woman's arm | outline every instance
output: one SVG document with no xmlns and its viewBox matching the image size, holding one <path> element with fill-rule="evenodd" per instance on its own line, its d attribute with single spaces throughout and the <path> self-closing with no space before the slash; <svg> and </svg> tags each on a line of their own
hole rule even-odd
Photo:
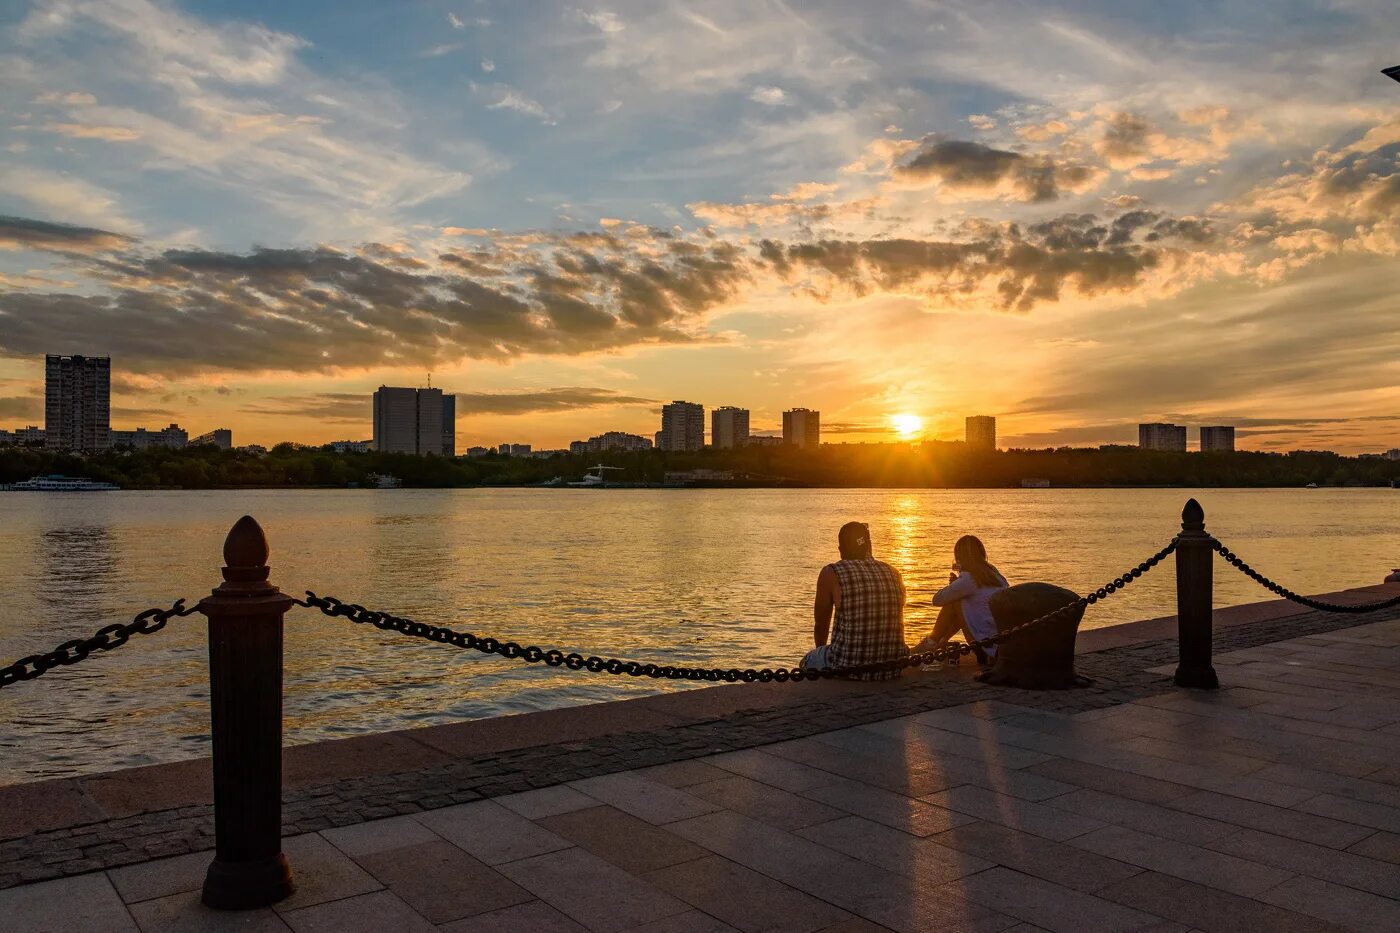
<svg viewBox="0 0 1400 933">
<path fill-rule="evenodd" d="M 945 606 L 972 595 L 977 589 L 976 581 L 970 573 L 964 571 L 952 582 L 940 590 L 933 596 L 932 603 L 936 606 Z"/>
</svg>

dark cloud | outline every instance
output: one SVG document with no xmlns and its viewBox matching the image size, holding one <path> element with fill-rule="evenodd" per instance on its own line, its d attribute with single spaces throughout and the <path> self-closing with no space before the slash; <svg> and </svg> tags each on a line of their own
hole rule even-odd
<svg viewBox="0 0 1400 933">
<path fill-rule="evenodd" d="M 719 241 L 702 248 L 658 233 L 641 242 L 604 236 L 588 245 L 547 239 L 521 247 L 509 246 L 429 271 L 382 246 L 353 253 L 327 248 L 259 249 L 243 254 L 188 249 L 145 256 L 133 251 L 93 261 L 91 270 L 107 288 L 94 294 L 15 292 L 0 295 L 0 354 L 34 356 L 51 347 L 53 332 L 81 333 L 133 372 L 246 371 L 316 371 L 457 362 L 465 358 L 509 359 L 528 354 L 572 355 L 647 343 L 676 343 L 693 341 L 704 312 L 729 298 L 750 273 L 748 263 L 735 246 Z"/>
<path fill-rule="evenodd" d="M 455 393 L 457 416 L 489 414 L 510 415 L 557 412 L 617 405 L 635 405 L 654 404 L 656 400 L 623 394 L 610 389 L 593 387 L 558 387 L 533 391 L 492 393 Z M 242 411 L 255 414 L 309 417 L 328 422 L 368 424 L 372 417 L 372 393 L 318 393 L 274 398 L 243 406 Z"/>
<path fill-rule="evenodd" d="M 1014 225 L 977 228 L 970 239 L 945 241 L 902 239 L 864 240 L 828 240 L 786 245 L 765 239 L 759 245 L 759 256 L 780 274 L 792 278 L 799 271 L 820 271 L 860 295 L 876 290 L 916 290 L 927 295 L 956 300 L 992 288 L 1002 309 L 1026 311 L 1041 303 L 1057 301 L 1067 286 L 1086 296 L 1130 290 L 1140 284 L 1146 272 L 1160 265 L 1170 240 L 1189 239 L 1162 222 L 1170 219 L 1143 211 L 1143 217 L 1102 222 L 1093 214 L 1068 214 L 1024 228 Z M 1190 242 L 1196 242 L 1197 227 L 1191 226 Z"/>
<path fill-rule="evenodd" d="M 1103 135 L 1096 148 L 1110 164 L 1116 167 L 1130 167 L 1152 158 L 1149 145 L 1149 137 L 1152 132 L 1152 125 L 1143 117 L 1134 113 L 1120 112 L 1106 122 Z"/>
<path fill-rule="evenodd" d="M 130 237 L 101 229 L 49 222 L 28 218 L 0 215 L 0 249 L 30 249 L 75 254 L 86 254 L 117 251 L 129 246 L 134 242 Z"/>
<path fill-rule="evenodd" d="M 530 392 L 490 393 L 457 393 L 457 409 L 459 413 L 511 415 L 565 411 L 616 405 L 654 405 L 657 400 L 622 394 L 610 389 L 583 387 L 560 387 Z"/>
<path fill-rule="evenodd" d="M 895 177 L 907 180 L 931 180 L 950 190 L 994 193 L 1004 188 L 1018 199 L 1031 202 L 1048 202 L 1058 198 L 1062 189 L 1081 190 L 1096 179 L 1098 172 L 1089 166 L 1058 161 L 1045 155 L 1028 156 L 1017 152 L 992 148 L 972 141 L 929 138 L 908 161 L 894 168 Z"/>
<path fill-rule="evenodd" d="M 12 396 L 8 397 L 0 397 L 0 417 L 21 419 L 27 418 L 32 419 L 39 417 L 43 412 L 42 399 L 37 396 Z"/>
<path fill-rule="evenodd" d="M 156 408 L 111 406 L 110 415 L 113 420 L 138 420 L 156 418 L 176 418 L 176 413 L 168 409 Z"/>
</svg>

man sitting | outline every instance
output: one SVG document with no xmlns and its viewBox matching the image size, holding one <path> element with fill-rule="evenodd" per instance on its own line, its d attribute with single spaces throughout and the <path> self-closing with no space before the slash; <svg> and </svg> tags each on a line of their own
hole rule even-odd
<svg viewBox="0 0 1400 933">
<path fill-rule="evenodd" d="M 900 573 L 889 565 L 874 558 L 868 527 L 864 523 L 851 522 L 841 527 L 837 537 L 841 560 L 822 568 L 817 582 L 814 612 L 814 649 L 803 658 L 801 667 L 813 669 L 835 669 L 907 657 L 908 649 L 904 640 L 903 615 L 906 593 Z M 896 679 L 902 672 L 892 671 L 853 675 L 864 680 Z M 832 632 L 833 612 L 836 626 Z"/>
</svg>

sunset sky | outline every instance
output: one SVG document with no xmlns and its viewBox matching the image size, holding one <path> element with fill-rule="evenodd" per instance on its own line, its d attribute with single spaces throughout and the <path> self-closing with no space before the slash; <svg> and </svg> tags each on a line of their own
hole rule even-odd
<svg viewBox="0 0 1400 933">
<path fill-rule="evenodd" d="M 929 438 L 960 439 L 964 414 L 996 414 L 1003 447 L 1134 442 L 1139 420 L 1237 424 L 1241 448 L 1373 451 L 1400 446 L 1400 86 L 1378 72 L 1400 60 L 1394 0 L 1020 2 L 680 0 L 557 3 L 493 0 L 226 2 L 0 0 L 0 428 L 41 422 L 44 352 L 111 355 L 114 427 L 233 428 L 237 444 L 370 437 L 370 392 L 379 385 L 435 385 L 458 394 L 458 446 L 515 441 L 551 448 L 610 429 L 654 433 L 664 400 L 750 407 L 756 431 L 777 430 L 784 407 L 820 408 L 826 441 L 891 440 L 893 415 L 922 415 Z"/>
</svg>

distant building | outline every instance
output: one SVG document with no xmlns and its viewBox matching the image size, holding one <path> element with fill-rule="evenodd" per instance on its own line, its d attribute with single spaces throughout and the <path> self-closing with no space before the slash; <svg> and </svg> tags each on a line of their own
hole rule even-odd
<svg viewBox="0 0 1400 933">
<path fill-rule="evenodd" d="M 1201 452 L 1214 451 L 1235 451 L 1235 428 L 1231 426 L 1202 426 L 1199 430 L 1199 447 Z"/>
<path fill-rule="evenodd" d="M 493 452 L 492 448 L 477 446 L 470 446 L 466 452 L 466 456 L 471 457 L 485 457 Z"/>
<path fill-rule="evenodd" d="M 508 443 L 503 443 L 498 445 L 497 452 L 503 455 L 515 457 L 525 457 L 530 455 L 532 448 L 530 444 Z"/>
<path fill-rule="evenodd" d="M 111 446 L 129 447 L 134 450 L 145 450 L 155 448 L 184 449 L 188 443 L 188 432 L 173 423 L 167 427 L 152 432 L 144 428 L 137 428 L 133 430 L 113 430 L 109 432 Z"/>
<path fill-rule="evenodd" d="M 995 417 L 979 415 L 965 417 L 965 441 L 968 447 L 983 450 L 995 450 L 997 446 L 996 423 Z"/>
<path fill-rule="evenodd" d="M 198 436 L 189 441 L 190 446 L 213 445 L 222 450 L 230 450 L 232 446 L 232 434 L 230 429 L 216 429 Z"/>
<path fill-rule="evenodd" d="M 820 445 L 820 415 L 818 411 L 801 408 L 797 408 L 783 412 L 783 439 L 785 443 L 797 446 L 815 448 Z"/>
<path fill-rule="evenodd" d="M 570 444 L 568 453 L 579 454 L 618 450 L 631 451 L 652 449 L 653 441 L 639 435 L 617 431 L 610 431 L 591 437 L 585 441 L 575 441 Z"/>
<path fill-rule="evenodd" d="M 548 459 L 555 456 L 566 455 L 570 452 L 565 449 L 534 449 L 529 452 L 528 457 L 532 459 Z"/>
<path fill-rule="evenodd" d="M 701 468 L 687 471 L 666 471 L 663 475 L 663 485 L 686 485 L 692 483 L 725 482 L 733 481 L 735 477 L 733 472 Z"/>
<path fill-rule="evenodd" d="M 1185 452 L 1186 448 L 1186 427 L 1169 423 L 1148 423 L 1139 425 L 1139 448 L 1150 450 Z"/>
<path fill-rule="evenodd" d="M 656 445 L 662 449 L 680 451 L 694 451 L 704 449 L 704 405 L 677 400 L 663 406 L 662 427 L 657 437 Z"/>
<path fill-rule="evenodd" d="M 21 446 L 29 445 L 34 443 L 43 444 L 44 440 L 44 430 L 36 426 L 30 426 L 23 428 L 19 428 L 12 431 L 8 430 L 0 430 L 0 446 L 10 445 Z"/>
<path fill-rule="evenodd" d="M 254 444 L 250 444 L 238 448 L 239 451 L 255 456 L 264 456 L 268 454 L 268 448 L 262 445 Z"/>
<path fill-rule="evenodd" d="M 334 452 L 342 454 L 349 453 L 365 453 L 370 452 L 373 448 L 373 442 L 370 440 L 362 440 L 358 441 L 348 440 L 329 442 L 326 446 L 330 448 Z"/>
<path fill-rule="evenodd" d="M 710 443 L 714 448 L 729 449 L 744 446 L 749 438 L 750 410 L 729 406 L 723 406 L 712 411 L 711 422 Z"/>
<path fill-rule="evenodd" d="M 1393 461 L 1400 460 L 1400 448 L 1396 448 L 1386 451 L 1383 455 L 1385 459 Z"/>
<path fill-rule="evenodd" d="M 445 396 L 440 389 L 426 388 L 422 389 L 381 386 L 373 395 L 373 445 L 375 451 L 424 455 L 446 455 L 449 450 L 455 451 L 455 427 L 448 422 L 455 419 L 455 396 Z"/>
<path fill-rule="evenodd" d="M 45 429 L 45 446 L 52 449 L 91 451 L 104 450 L 111 446 L 110 415 L 110 357 L 46 355 Z"/>
<path fill-rule="evenodd" d="M 750 435 L 746 441 L 746 446 L 762 446 L 775 447 L 784 445 L 784 438 L 780 436 L 760 435 Z"/>
</svg>

